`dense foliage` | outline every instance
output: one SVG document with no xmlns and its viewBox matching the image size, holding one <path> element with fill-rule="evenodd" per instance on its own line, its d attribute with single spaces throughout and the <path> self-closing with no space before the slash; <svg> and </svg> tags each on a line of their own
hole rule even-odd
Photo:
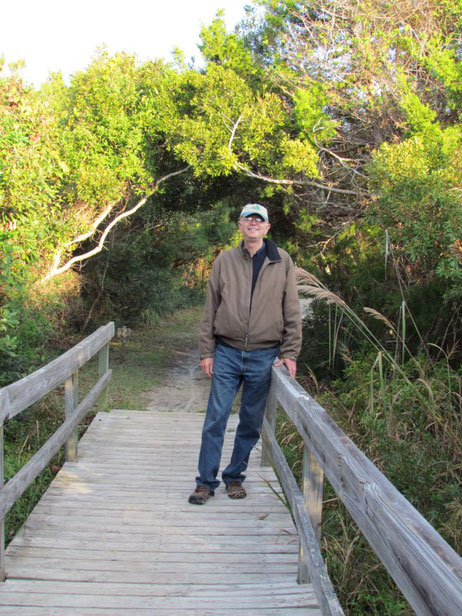
<svg viewBox="0 0 462 616">
<path fill-rule="evenodd" d="M 210 264 L 219 251 L 237 241 L 234 221 L 242 204 L 259 200 L 271 209 L 272 236 L 291 253 L 297 263 L 320 278 L 310 290 L 336 293 L 329 308 L 317 305 L 307 323 L 300 372 L 319 386 L 338 421 L 452 544 L 460 547 L 460 443 L 462 299 L 462 135 L 461 0 L 414 0 L 367 2 L 356 0 L 254 0 L 237 32 L 227 33 L 220 15 L 201 32 L 204 69 L 154 60 L 140 64 L 131 55 L 101 53 L 66 85 L 58 73 L 37 91 L 23 82 L 19 70 L 0 79 L 0 385 L 16 379 L 65 346 L 66 337 L 90 329 L 108 319 L 131 325 L 156 322 L 161 315 L 200 299 Z M 352 613 L 365 613 L 373 587 L 341 571 L 342 598 Z M 385 579 L 375 582 L 372 614 L 406 613 Z M 345 546 L 354 534 L 342 513 Z M 415 458 L 419 460 L 419 483 L 415 480 Z"/>
</svg>

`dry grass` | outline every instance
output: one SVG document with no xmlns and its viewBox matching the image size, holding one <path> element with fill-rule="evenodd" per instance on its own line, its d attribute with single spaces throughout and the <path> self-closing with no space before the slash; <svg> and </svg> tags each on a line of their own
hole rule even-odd
<svg viewBox="0 0 462 616">
<path fill-rule="evenodd" d="M 382 322 L 386 325 L 392 330 L 392 332 L 396 334 L 396 330 L 394 325 L 383 315 L 373 308 L 365 307 L 363 309 L 365 313 Z"/>
</svg>

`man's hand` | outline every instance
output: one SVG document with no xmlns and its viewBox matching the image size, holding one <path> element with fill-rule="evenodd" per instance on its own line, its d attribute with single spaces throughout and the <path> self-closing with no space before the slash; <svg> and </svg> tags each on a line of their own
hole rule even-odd
<svg viewBox="0 0 462 616">
<path fill-rule="evenodd" d="M 202 371 L 206 376 L 211 377 L 212 377 L 213 371 L 213 358 L 211 357 L 209 358 L 205 358 L 200 361 L 200 366 Z"/>
<path fill-rule="evenodd" d="M 273 365 L 276 367 L 280 367 L 283 363 L 286 366 L 290 376 L 294 378 L 295 378 L 296 374 L 296 369 L 297 365 L 296 361 L 288 358 L 283 358 L 278 361 L 278 362 Z"/>
</svg>

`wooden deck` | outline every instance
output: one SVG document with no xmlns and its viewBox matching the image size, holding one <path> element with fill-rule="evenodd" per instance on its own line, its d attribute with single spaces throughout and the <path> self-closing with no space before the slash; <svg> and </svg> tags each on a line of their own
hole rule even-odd
<svg viewBox="0 0 462 616">
<path fill-rule="evenodd" d="M 259 449 L 254 451 L 247 475 L 248 498 L 235 502 L 227 497 L 222 486 L 205 506 L 189 505 L 186 499 L 193 488 L 203 415 L 195 413 L 119 411 L 98 414 L 79 444 L 79 462 L 65 464 L 19 534 L 6 550 L 7 579 L 0 587 L 0 615 L 23 616 L 82 616 L 207 615 L 276 616 L 301 614 L 316 616 L 321 614 L 311 586 L 297 584 L 298 539 L 290 514 L 277 495 L 281 491 L 273 470 L 259 467 Z M 223 460 L 228 461 L 236 422 L 232 417 L 226 437 Z"/>
</svg>

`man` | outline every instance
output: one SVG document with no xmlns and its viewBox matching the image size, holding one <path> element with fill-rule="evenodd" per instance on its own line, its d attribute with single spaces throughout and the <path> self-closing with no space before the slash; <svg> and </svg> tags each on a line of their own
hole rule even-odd
<svg viewBox="0 0 462 616">
<path fill-rule="evenodd" d="M 293 378 L 296 373 L 296 361 L 301 345 L 301 317 L 293 263 L 289 255 L 269 239 L 264 239 L 270 228 L 267 209 L 260 204 L 248 204 L 242 209 L 238 226 L 244 239 L 238 246 L 219 255 L 213 266 L 208 285 L 208 290 L 199 337 L 200 364 L 203 372 L 212 379 L 210 395 L 203 428 L 195 491 L 189 496 L 189 503 L 202 505 L 212 496 L 220 483 L 217 479 L 226 427 L 234 398 L 242 384 L 241 408 L 231 461 L 222 474 L 228 496 L 233 499 L 246 497 L 246 492 L 242 484 L 250 453 L 259 438 L 271 379 L 271 367 L 279 354 L 278 366 L 284 363 Z"/>
</svg>

